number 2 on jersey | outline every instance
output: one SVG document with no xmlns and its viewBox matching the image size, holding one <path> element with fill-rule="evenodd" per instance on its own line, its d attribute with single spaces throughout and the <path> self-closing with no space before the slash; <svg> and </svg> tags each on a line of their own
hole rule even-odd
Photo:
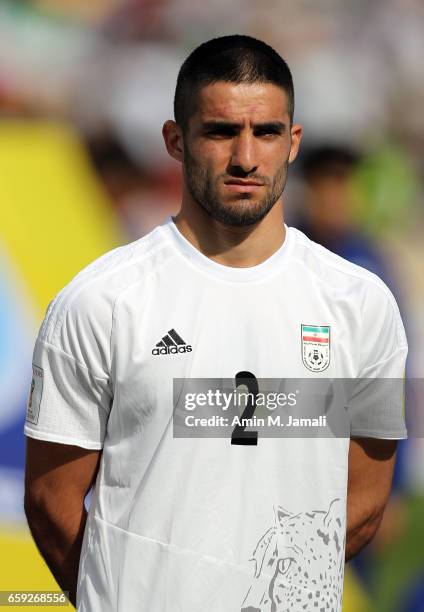
<svg viewBox="0 0 424 612">
<path fill-rule="evenodd" d="M 258 392 L 258 382 L 255 376 L 250 372 L 246 371 L 242 371 L 237 373 L 235 378 L 236 388 L 243 385 L 247 387 L 249 394 L 247 399 L 246 406 L 241 416 L 241 420 L 246 419 L 251 419 L 254 414 L 256 406 L 256 400 Z M 246 425 L 236 425 L 231 436 L 231 444 L 238 445 L 257 445 L 258 437 L 258 431 L 245 431 Z"/>
</svg>

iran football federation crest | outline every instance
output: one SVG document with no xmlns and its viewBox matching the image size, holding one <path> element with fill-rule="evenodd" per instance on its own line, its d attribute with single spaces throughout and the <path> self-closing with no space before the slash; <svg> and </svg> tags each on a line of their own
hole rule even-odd
<svg viewBox="0 0 424 612">
<path fill-rule="evenodd" d="M 302 325 L 301 329 L 302 355 L 303 362 L 306 368 L 314 372 L 319 372 L 323 371 L 329 366 L 330 360 L 330 327 L 326 326 Z"/>
</svg>

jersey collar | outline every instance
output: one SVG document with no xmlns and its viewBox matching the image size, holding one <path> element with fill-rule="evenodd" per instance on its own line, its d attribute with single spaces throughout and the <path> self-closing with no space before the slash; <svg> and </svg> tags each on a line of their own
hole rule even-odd
<svg viewBox="0 0 424 612">
<path fill-rule="evenodd" d="M 178 229 L 171 215 L 166 221 L 162 227 L 168 238 L 173 244 L 173 245 L 192 265 L 210 275 L 223 280 L 237 282 L 255 281 L 264 279 L 279 272 L 285 263 L 292 248 L 294 237 L 292 229 L 285 224 L 286 234 L 284 242 L 279 249 L 263 262 L 255 266 L 249 267 L 232 267 L 221 264 L 209 258 L 200 251 L 185 238 Z"/>
</svg>

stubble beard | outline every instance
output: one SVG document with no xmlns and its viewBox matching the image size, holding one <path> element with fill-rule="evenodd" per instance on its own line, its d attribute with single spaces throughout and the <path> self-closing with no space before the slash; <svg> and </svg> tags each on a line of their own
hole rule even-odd
<svg viewBox="0 0 424 612">
<path fill-rule="evenodd" d="M 183 169 L 186 186 L 192 198 L 200 206 L 215 220 L 225 225 L 240 227 L 254 225 L 263 219 L 269 212 L 282 195 L 286 184 L 288 168 L 288 159 L 278 170 L 271 181 L 265 182 L 263 176 L 261 180 L 265 183 L 266 193 L 263 198 L 255 202 L 248 196 L 251 194 L 242 194 L 237 198 L 225 204 L 219 199 L 217 184 L 223 175 L 213 177 L 209 169 L 200 166 L 191 155 L 186 145 L 184 145 L 184 165 Z M 253 178 L 249 177 L 235 176 L 232 178 Z"/>
</svg>

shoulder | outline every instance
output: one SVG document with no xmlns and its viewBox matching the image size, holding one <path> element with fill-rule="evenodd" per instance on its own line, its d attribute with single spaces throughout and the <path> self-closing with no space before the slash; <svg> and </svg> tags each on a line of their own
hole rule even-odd
<svg viewBox="0 0 424 612">
<path fill-rule="evenodd" d="M 51 344 L 61 346 L 66 351 L 66 340 L 71 333 L 90 331 L 110 333 L 114 305 L 120 294 L 133 284 L 142 282 L 155 268 L 169 256 L 167 243 L 161 227 L 157 227 L 147 235 L 135 241 L 109 251 L 92 262 L 79 272 L 66 286 L 62 288 L 50 303 L 40 330 L 38 339 Z"/>
<path fill-rule="evenodd" d="M 303 269 L 304 273 L 319 283 L 323 291 L 327 291 L 334 297 L 336 302 L 344 302 L 356 315 L 360 320 L 365 331 L 373 328 L 380 329 L 380 325 L 390 325 L 399 346 L 406 345 L 406 339 L 397 303 L 390 289 L 378 275 L 337 255 L 324 247 L 311 240 L 302 232 L 295 228 L 291 228 L 295 238 L 294 242 L 293 257 Z"/>
<path fill-rule="evenodd" d="M 396 305 L 393 295 L 388 287 L 379 276 L 363 267 L 349 261 L 310 239 L 301 230 L 291 227 L 295 240 L 295 246 L 293 250 L 293 257 L 307 270 L 309 274 L 318 278 L 330 286 L 334 285 L 340 288 L 353 288 L 363 294 L 375 295 L 377 299 L 386 300 Z"/>
</svg>

